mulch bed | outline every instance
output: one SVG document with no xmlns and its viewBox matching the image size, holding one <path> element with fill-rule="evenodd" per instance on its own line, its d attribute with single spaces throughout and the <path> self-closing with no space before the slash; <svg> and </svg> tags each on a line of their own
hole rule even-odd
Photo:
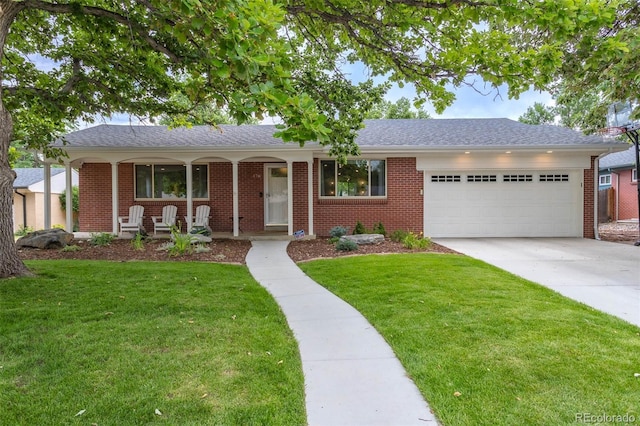
<svg viewBox="0 0 640 426">
<path fill-rule="evenodd" d="M 120 261 L 191 261 L 233 263 L 241 264 L 245 263 L 245 257 L 251 247 L 251 242 L 246 240 L 215 240 L 207 246 L 212 250 L 206 253 L 194 253 L 182 256 L 169 256 L 167 252 L 156 250 L 167 240 L 151 240 L 145 243 L 144 250 L 135 250 L 131 244 L 131 240 L 117 239 L 105 246 L 93 246 L 83 240 L 76 240 L 72 244 L 80 247 L 80 251 L 65 251 L 58 249 L 45 250 L 24 248 L 18 251 L 23 260 L 47 260 L 70 259 Z M 320 238 L 313 240 L 303 240 L 291 241 L 288 247 L 289 256 L 296 262 L 304 261 L 321 258 L 329 258 L 368 254 L 410 253 L 418 251 L 404 248 L 401 243 L 394 242 L 388 239 L 377 245 L 361 245 L 357 251 L 347 252 L 336 251 L 334 246 L 326 239 Z M 427 249 L 419 252 L 456 253 L 451 250 L 434 243 Z"/>
<path fill-rule="evenodd" d="M 251 247 L 251 241 L 225 239 L 215 240 L 208 245 L 212 251 L 205 253 L 195 253 L 183 256 L 169 256 L 167 252 L 156 250 L 167 240 L 150 240 L 145 243 L 144 250 L 140 251 L 134 250 L 130 240 L 116 239 L 106 246 L 93 246 L 83 240 L 77 240 L 72 243 L 82 248 L 78 251 L 64 251 L 57 249 L 43 250 L 26 248 L 19 250 L 20 255 L 23 260 L 40 260 L 75 259 L 121 261 L 194 261 L 244 264 L 246 255 Z M 414 250 L 406 249 L 402 244 L 386 239 L 382 243 L 373 245 L 361 245 L 357 251 L 348 252 L 336 251 L 334 245 L 324 238 L 320 238 L 313 240 L 292 240 L 287 249 L 289 255 L 295 262 L 299 262 L 322 258 L 331 258 L 369 254 L 411 253 L 420 252 L 445 253 L 455 253 L 454 251 L 434 243 L 427 250 Z M 632 244 L 638 240 L 638 225 L 633 223 L 613 223 L 600 225 L 599 232 L 602 240 L 628 244 Z"/>
</svg>

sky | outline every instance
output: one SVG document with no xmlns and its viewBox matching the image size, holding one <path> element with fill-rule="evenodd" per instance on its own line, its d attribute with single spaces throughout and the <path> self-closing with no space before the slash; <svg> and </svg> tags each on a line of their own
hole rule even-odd
<svg viewBox="0 0 640 426">
<path fill-rule="evenodd" d="M 484 87 L 481 78 L 472 76 L 469 81 L 479 80 L 476 86 L 477 90 L 467 86 L 453 89 L 457 100 L 441 114 L 436 114 L 435 109 L 428 101 L 423 108 L 434 118 L 508 118 L 516 121 L 531 106 L 536 102 L 548 105 L 554 105 L 551 95 L 547 92 L 530 90 L 520 95 L 519 99 L 508 99 L 506 86 L 502 86 L 497 90 Z M 384 99 L 394 102 L 403 97 L 413 100 L 417 94 L 412 84 L 406 84 L 401 88 L 395 83 L 386 95 Z M 139 119 L 123 114 L 118 114 L 106 120 L 99 119 L 93 124 L 80 124 L 80 128 L 93 126 L 105 123 L 127 125 L 140 123 Z M 344 66 L 343 71 L 354 83 L 365 81 L 368 77 L 365 67 L 357 63 Z M 263 124 L 274 124 L 274 119 L 268 118 L 263 121 Z M 379 83 L 384 82 L 384 77 L 375 77 L 374 82 Z"/>
</svg>

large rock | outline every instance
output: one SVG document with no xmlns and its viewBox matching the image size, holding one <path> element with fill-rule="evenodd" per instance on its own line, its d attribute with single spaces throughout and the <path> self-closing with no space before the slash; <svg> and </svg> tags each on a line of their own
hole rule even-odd
<svg viewBox="0 0 640 426">
<path fill-rule="evenodd" d="M 351 240 L 359 245 L 378 244 L 382 243 L 384 240 L 384 236 L 380 234 L 357 234 L 355 235 L 346 235 L 339 238 L 342 240 Z"/>
<path fill-rule="evenodd" d="M 49 229 L 32 232 L 18 239 L 16 242 L 16 247 L 25 247 L 45 249 L 57 249 L 62 248 L 69 244 L 74 238 L 72 233 L 69 233 L 61 229 Z"/>
<path fill-rule="evenodd" d="M 189 235 L 191 244 L 208 243 L 212 242 L 212 238 L 208 236 L 201 234 L 183 234 L 183 236 L 185 235 Z M 173 233 L 171 236 L 171 240 L 175 242 L 175 236 Z"/>
</svg>

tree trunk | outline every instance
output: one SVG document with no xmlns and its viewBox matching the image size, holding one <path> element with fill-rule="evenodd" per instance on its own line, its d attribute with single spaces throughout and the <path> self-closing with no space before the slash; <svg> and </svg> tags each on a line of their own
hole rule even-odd
<svg viewBox="0 0 640 426">
<path fill-rule="evenodd" d="M 15 175 L 8 162 L 8 151 L 11 139 L 13 126 L 10 113 L 2 108 L 0 100 L 0 262 L 0 278 L 22 276 L 31 274 L 20 258 L 17 251 L 14 240 L 13 227 L 13 211 L 12 207 L 13 193 L 13 183 L 15 179 Z"/>
<path fill-rule="evenodd" d="M 8 153 L 13 133 L 13 122 L 10 112 L 5 109 L 2 98 L 2 92 L 0 89 L 0 278 L 4 278 L 31 275 L 31 273 L 19 257 L 14 241 L 13 226 L 13 210 L 12 206 L 13 196 L 13 183 L 15 179 L 15 173 L 11 168 L 8 161 Z M 6 38 L 11 24 L 19 12 L 24 6 L 20 3 L 12 1 L 2 0 L 0 4 L 0 60 L 4 59 L 4 49 Z M 2 64 L 0 64 L 0 82 L 3 82 Z"/>
</svg>

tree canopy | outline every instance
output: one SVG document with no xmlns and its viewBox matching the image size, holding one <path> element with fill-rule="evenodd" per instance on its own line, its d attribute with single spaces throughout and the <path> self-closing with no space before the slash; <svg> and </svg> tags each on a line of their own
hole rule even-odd
<svg viewBox="0 0 640 426">
<path fill-rule="evenodd" d="M 431 118 L 429 113 L 421 107 L 416 109 L 412 107 L 411 101 L 407 97 L 402 97 L 395 102 L 392 102 L 387 100 L 383 100 L 379 103 L 373 106 L 367 115 L 367 118 L 372 119 L 424 119 Z"/>
<path fill-rule="evenodd" d="M 178 92 L 194 105 L 214 105 L 225 110 L 238 124 L 272 115 L 283 123 L 276 135 L 286 141 L 301 143 L 313 140 L 330 147 L 330 153 L 342 159 L 358 153 L 354 138 L 368 112 L 381 100 L 389 85 L 375 85 L 372 80 L 354 84 L 343 73 L 344 64 L 359 62 L 375 75 L 400 84 L 411 82 L 417 88 L 418 104 L 428 98 L 439 113 L 454 101 L 453 87 L 469 84 L 468 76 L 476 76 L 492 85 L 508 84 L 510 98 L 530 88 L 545 89 L 563 72 L 576 90 L 604 77 L 612 80 L 610 96 L 626 97 L 624 79 L 637 78 L 637 2 L 628 0 L 543 0 L 532 2 L 517 0 L 228 0 L 212 2 L 197 0 L 0 0 L 0 256 L 8 260 L 0 269 L 0 278 L 25 272 L 13 249 L 10 202 L 12 175 L 7 157 L 11 140 L 20 140 L 26 147 L 41 150 L 51 156 L 61 154 L 49 146 L 75 120 L 91 122 L 98 116 L 122 112 L 145 117 L 176 113 L 181 108 L 170 97 Z"/>
</svg>

